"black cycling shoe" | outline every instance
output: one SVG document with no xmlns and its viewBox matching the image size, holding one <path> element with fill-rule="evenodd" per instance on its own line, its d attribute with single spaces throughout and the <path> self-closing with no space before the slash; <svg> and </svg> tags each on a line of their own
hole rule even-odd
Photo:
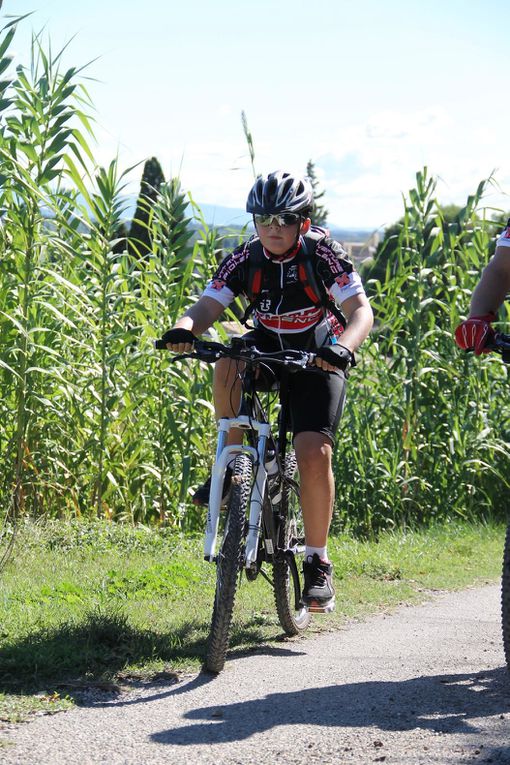
<svg viewBox="0 0 510 765">
<path fill-rule="evenodd" d="M 315 552 L 313 556 L 308 556 L 303 563 L 304 586 L 302 596 L 302 602 L 309 611 L 315 613 L 327 613 L 334 610 L 335 598 L 335 591 L 332 582 L 333 565 L 329 562 L 323 561 Z"/>
<path fill-rule="evenodd" d="M 209 500 L 212 477 L 210 474 L 205 482 L 197 488 L 192 498 L 193 505 L 209 505 Z M 230 488 L 232 475 L 232 469 L 228 467 L 226 469 L 222 494 L 222 504 L 224 504 L 228 496 Z"/>
</svg>

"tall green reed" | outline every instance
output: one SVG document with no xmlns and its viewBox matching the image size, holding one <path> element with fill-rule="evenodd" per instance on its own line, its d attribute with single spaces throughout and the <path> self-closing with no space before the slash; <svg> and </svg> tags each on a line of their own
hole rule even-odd
<svg viewBox="0 0 510 765">
<path fill-rule="evenodd" d="M 76 69 L 69 69 L 62 75 L 58 69 L 62 51 L 52 59 L 46 54 L 38 39 L 33 37 L 30 67 L 17 66 L 5 89 L 2 101 L 2 128 L 0 142 L 0 171 L 3 181 L 0 196 L 0 206 L 3 210 L 2 309 L 0 330 L 4 339 L 1 362 L 8 375 L 4 376 L 3 400 L 8 402 L 9 415 L 4 426 L 3 476 L 9 491 L 12 485 L 15 505 L 19 511 L 44 506 L 45 496 L 41 475 L 48 467 L 48 425 L 55 412 L 53 395 L 59 375 L 54 361 L 58 353 L 54 341 L 59 332 L 62 317 L 52 300 L 53 286 L 51 275 L 51 237 L 46 216 L 50 197 L 56 193 L 50 186 L 59 177 L 65 153 L 77 149 L 83 140 L 80 124 L 89 125 L 81 108 L 84 92 L 77 98 Z M 16 29 L 13 21 L 2 30 L 2 70 Z"/>
<path fill-rule="evenodd" d="M 204 475 L 214 457 L 214 423 L 211 398 L 211 367 L 198 364 L 171 363 L 167 355 L 154 351 L 153 341 L 197 299 L 222 256 L 222 241 L 175 178 L 154 191 L 144 217 L 151 249 L 141 258 L 126 249 L 122 235 L 127 177 L 114 159 L 105 169 L 95 166 L 89 100 L 76 67 L 60 72 L 61 52 L 52 58 L 34 37 L 31 66 L 13 69 L 8 55 L 16 25 L 10 22 L 0 33 L 0 211 L 0 330 L 3 342 L 0 351 L 0 501 L 5 513 L 14 495 L 19 513 L 67 515 L 93 514 L 120 520 L 197 528 L 202 514 L 187 502 L 191 487 Z M 335 463 L 338 491 L 335 525 L 370 534 L 390 525 L 460 516 L 471 518 L 505 507 L 509 420 L 501 402 L 506 401 L 506 368 L 495 358 L 474 359 L 456 351 L 451 332 L 466 310 L 494 234 L 482 207 L 486 182 L 482 183 L 452 224 L 443 219 L 433 179 L 423 170 L 406 200 L 396 251 L 384 278 L 366 285 L 376 314 L 376 326 L 349 381 L 349 402 L 343 419 Z M 226 317 L 234 320 L 241 307 L 235 305 Z M 221 323 L 212 332 L 225 338 Z"/>
<path fill-rule="evenodd" d="M 147 452 L 143 463 L 146 473 L 145 487 L 151 506 L 144 517 L 152 517 L 164 523 L 178 524 L 184 512 L 187 489 L 194 462 L 202 450 L 191 445 L 196 431 L 202 431 L 200 413 L 195 411 L 193 403 L 200 399 L 199 390 L 201 386 L 199 370 L 179 368 L 169 364 L 166 353 L 153 351 L 153 340 L 172 325 L 199 296 L 195 271 L 200 260 L 197 248 L 192 245 L 187 196 L 182 190 L 177 178 L 161 186 L 149 221 L 152 229 L 152 250 L 145 267 L 141 269 L 140 319 L 145 325 L 145 362 L 140 371 L 140 392 L 143 397 L 145 415 L 151 434 L 148 444 L 154 447 L 153 453 Z"/>
<path fill-rule="evenodd" d="M 498 405 L 507 373 L 498 359 L 474 359 L 459 352 L 453 342 L 452 331 L 468 308 L 470 295 L 486 261 L 490 240 L 494 235 L 490 221 L 479 212 L 488 181 L 482 182 L 451 225 L 445 222 L 435 195 L 435 183 L 426 170 L 417 174 L 416 188 L 409 191 L 393 261 L 388 261 L 385 279 L 368 283 L 367 287 L 376 317 L 375 329 L 363 348 L 362 362 L 351 375 L 350 398 L 342 428 L 340 456 L 336 466 L 339 498 L 335 523 L 369 533 L 392 524 L 427 522 L 459 515 L 470 519 L 500 509 L 503 496 L 508 489 L 507 470 L 506 422 Z"/>
</svg>

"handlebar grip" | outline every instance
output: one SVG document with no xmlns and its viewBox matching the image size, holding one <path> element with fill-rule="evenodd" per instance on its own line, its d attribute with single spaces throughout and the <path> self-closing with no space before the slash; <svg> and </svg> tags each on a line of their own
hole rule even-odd
<svg viewBox="0 0 510 765">
<path fill-rule="evenodd" d="M 315 352 L 316 356 L 323 359 L 334 367 L 347 373 L 349 367 L 356 365 L 354 354 L 347 348 L 340 344 L 334 344 L 334 345 L 319 347 Z"/>
<path fill-rule="evenodd" d="M 155 348 L 160 350 L 165 349 L 167 344 L 175 345 L 182 344 L 189 344 L 193 345 L 197 339 L 193 333 L 189 330 L 180 327 L 167 330 L 162 336 L 162 337 L 155 342 Z"/>
</svg>

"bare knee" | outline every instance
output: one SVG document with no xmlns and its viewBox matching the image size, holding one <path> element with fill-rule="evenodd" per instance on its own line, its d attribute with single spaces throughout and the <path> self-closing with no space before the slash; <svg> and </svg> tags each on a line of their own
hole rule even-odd
<svg viewBox="0 0 510 765">
<path fill-rule="evenodd" d="M 321 433 L 309 432 L 297 434 L 294 443 L 299 470 L 301 475 L 318 476 L 324 475 L 331 470 L 332 454 L 332 446 L 328 437 Z"/>
</svg>

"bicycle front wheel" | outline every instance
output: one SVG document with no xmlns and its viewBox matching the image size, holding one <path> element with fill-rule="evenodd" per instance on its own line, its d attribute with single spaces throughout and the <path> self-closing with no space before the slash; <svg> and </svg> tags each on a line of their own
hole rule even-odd
<svg viewBox="0 0 510 765">
<path fill-rule="evenodd" d="M 510 523 L 507 528 L 504 547 L 501 595 L 502 632 L 504 652 L 507 666 L 510 670 Z"/>
<path fill-rule="evenodd" d="M 228 645 L 233 611 L 238 581 L 243 562 L 242 555 L 248 505 L 251 491 L 252 475 L 252 463 L 247 455 L 238 455 L 234 464 L 230 496 L 227 507 L 223 535 L 217 558 L 217 572 L 215 598 L 206 658 L 206 667 L 210 672 L 219 673 L 224 667 Z"/>
<path fill-rule="evenodd" d="M 283 629 L 288 636 L 294 636 L 305 630 L 310 624 L 310 615 L 307 609 L 301 603 L 301 582 L 300 573 L 301 565 L 304 555 L 304 529 L 298 490 L 298 474 L 295 454 L 291 452 L 285 459 L 284 474 L 290 483 L 284 482 L 280 510 L 281 519 L 280 523 L 278 545 L 280 551 L 285 551 L 284 555 L 279 554 L 273 562 L 273 577 L 275 602 L 279 620 Z"/>
</svg>

